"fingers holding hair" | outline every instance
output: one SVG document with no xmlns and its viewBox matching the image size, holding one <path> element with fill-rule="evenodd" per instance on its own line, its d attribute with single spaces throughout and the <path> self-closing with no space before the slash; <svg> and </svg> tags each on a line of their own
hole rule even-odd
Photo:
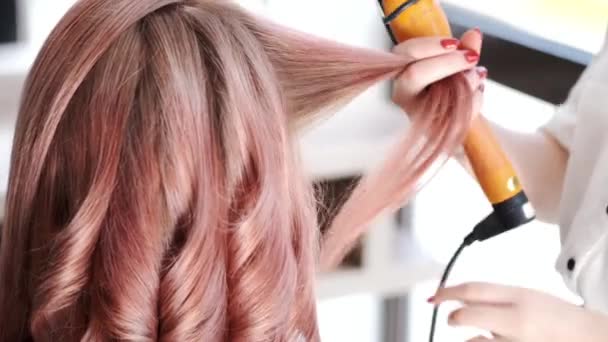
<svg viewBox="0 0 608 342">
<path fill-rule="evenodd" d="M 395 82 L 394 94 L 394 98 L 410 98 L 417 95 L 429 85 L 455 74 L 465 71 L 474 67 L 479 62 L 479 55 L 473 51 L 467 50 L 458 50 L 449 53 L 421 60 L 409 65 Z"/>
<path fill-rule="evenodd" d="M 393 102 L 402 105 L 406 105 L 423 90 L 430 85 L 452 75 L 472 69 L 477 65 L 480 59 L 480 55 L 482 36 L 479 30 L 470 30 L 463 35 L 462 40 L 455 39 L 450 37 L 423 37 L 410 39 L 396 46 L 392 52 L 407 57 L 411 62 L 397 79 L 393 91 Z M 483 93 L 484 85 L 478 85 L 478 80 L 472 79 L 472 89 L 477 93 Z M 485 80 L 486 72 L 479 75 Z"/>
</svg>

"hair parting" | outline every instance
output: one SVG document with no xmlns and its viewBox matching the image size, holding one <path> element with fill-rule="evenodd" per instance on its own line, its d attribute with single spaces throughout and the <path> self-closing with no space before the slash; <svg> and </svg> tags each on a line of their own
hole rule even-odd
<svg viewBox="0 0 608 342">
<path fill-rule="evenodd" d="M 396 77 L 409 63 L 402 57 L 386 52 L 353 47 L 288 29 L 251 14 L 227 0 L 78 0 L 49 36 L 28 75 L 19 112 L 12 155 L 5 222 L 0 238 L 0 341 L 244 341 L 320 341 L 316 315 L 315 274 L 335 267 L 378 215 L 398 209 L 416 192 L 420 178 L 434 163 L 443 161 L 463 140 L 469 121 L 472 95 L 462 74 L 431 85 L 417 100 L 417 112 L 408 131 L 383 162 L 363 178 L 332 221 L 328 232 L 320 237 L 313 186 L 299 158 L 294 130 L 332 113 L 375 84 Z"/>
</svg>

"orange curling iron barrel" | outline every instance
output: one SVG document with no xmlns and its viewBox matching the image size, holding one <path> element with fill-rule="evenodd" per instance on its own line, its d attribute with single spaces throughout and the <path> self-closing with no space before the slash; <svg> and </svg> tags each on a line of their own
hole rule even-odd
<svg viewBox="0 0 608 342">
<path fill-rule="evenodd" d="M 469 245 L 475 241 L 482 241 L 527 223 L 535 218 L 535 213 L 524 191 L 513 167 L 488 125 L 480 115 L 472 124 L 464 143 L 464 149 L 476 177 L 487 198 L 494 208 L 494 212 L 478 225 L 468 238 Z M 452 37 L 452 32 L 445 13 L 436 0 L 378 0 L 384 15 L 384 22 L 391 38 L 395 44 L 411 38 L 427 36 L 437 36 Z"/>
</svg>

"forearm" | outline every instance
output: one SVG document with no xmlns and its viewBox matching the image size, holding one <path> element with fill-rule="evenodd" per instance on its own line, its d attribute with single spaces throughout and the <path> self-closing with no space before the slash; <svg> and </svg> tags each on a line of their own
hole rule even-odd
<svg viewBox="0 0 608 342">
<path fill-rule="evenodd" d="M 510 130 L 493 123 L 489 122 L 496 137 L 511 161 L 531 202 L 535 208 L 539 219 L 548 222 L 555 222 L 557 218 L 568 154 L 558 143 L 549 136 L 542 132 L 530 133 L 523 133 Z M 460 159 L 461 163 L 469 169 L 468 164 L 465 159 Z"/>
<path fill-rule="evenodd" d="M 571 331 L 572 334 L 565 340 L 563 338 L 560 340 L 568 341 L 602 342 L 608 341 L 608 318 L 605 314 L 578 307 L 578 314 L 572 317 L 571 324 L 576 328 Z"/>
</svg>

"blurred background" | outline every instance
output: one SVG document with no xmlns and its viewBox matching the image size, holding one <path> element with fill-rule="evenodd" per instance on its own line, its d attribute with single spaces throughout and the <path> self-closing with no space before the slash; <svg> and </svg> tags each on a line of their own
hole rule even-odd
<svg viewBox="0 0 608 342">
<path fill-rule="evenodd" d="M 455 162 L 449 162 L 415 198 L 396 215 L 380 218 L 369 233 L 337 271 L 321 275 L 319 282 L 319 317 L 324 341 L 381 342 L 426 341 L 432 309 L 425 301 L 433 293 L 444 265 L 471 227 L 492 210 L 474 180 Z M 591 58 L 601 48 L 608 19 L 608 0 L 522 0 L 500 1 L 472 0 L 441 0 L 457 34 L 470 27 L 479 27 L 485 34 L 482 64 L 488 66 L 490 75 L 483 112 L 488 118 L 505 126 L 524 131 L 533 131 L 548 120 Z M 407 127 L 405 116 L 390 103 L 390 84 L 385 83 L 371 89 L 333 117 L 302 133 L 301 142 L 307 169 L 315 176 L 316 186 L 326 192 L 328 209 L 338 205 L 337 199 L 367 170 L 381 160 L 386 150 Z M 474 280 L 490 281 L 540 289 L 574 302 L 579 300 L 564 287 L 555 269 L 555 259 L 560 249 L 557 226 L 535 222 L 517 230 L 467 249 L 452 272 L 451 284 Z M 0 0 L 0 218 L 1 222 L 14 124 L 23 81 L 38 50 L 51 29 L 75 0 Z M 390 42 L 381 22 L 376 0 L 239 0 L 244 5 L 260 14 L 305 31 L 355 45 L 379 49 L 390 49 Z M 455 306 L 442 306 L 438 328 L 437 342 L 460 341 L 477 333 L 471 330 L 450 328 L 445 324 L 447 315 Z"/>
</svg>

